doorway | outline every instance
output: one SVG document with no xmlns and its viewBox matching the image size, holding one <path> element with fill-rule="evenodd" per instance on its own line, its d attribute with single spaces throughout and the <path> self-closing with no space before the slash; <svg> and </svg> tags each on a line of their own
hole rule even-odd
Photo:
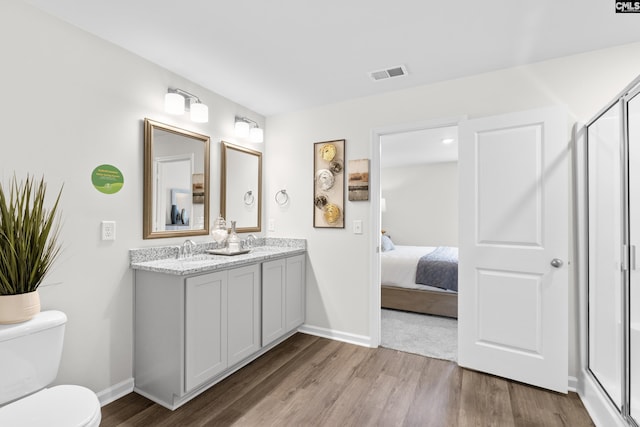
<svg viewBox="0 0 640 427">
<path fill-rule="evenodd" d="M 376 282 L 384 286 L 377 312 L 381 346 L 426 356 L 456 361 L 457 355 L 457 302 L 453 301 L 453 311 L 443 313 L 429 309 L 431 302 L 419 302 L 416 308 L 402 304 L 403 296 L 396 304 L 387 305 L 388 297 L 387 290 L 411 293 L 418 292 L 424 295 L 423 288 L 434 294 L 448 294 L 447 299 L 457 291 L 416 283 L 416 264 L 419 258 L 438 249 L 455 248 L 457 258 L 458 216 L 457 124 L 462 118 L 453 118 L 385 129 L 374 133 L 374 152 L 380 153 L 379 159 L 373 159 L 372 171 L 378 175 L 378 198 L 378 203 L 379 227 L 373 227 L 381 244 L 376 269 L 381 278 Z"/>
<path fill-rule="evenodd" d="M 194 165 L 193 154 L 179 155 L 158 157 L 154 158 L 154 169 L 157 180 L 152 183 L 154 198 L 156 204 L 154 208 L 155 216 L 153 220 L 153 231 L 162 231 L 170 229 L 189 228 L 189 221 L 179 221 L 180 226 L 172 216 L 172 208 L 178 206 L 187 213 L 184 218 L 199 218 L 204 216 L 193 212 L 192 195 L 192 180 Z"/>
</svg>

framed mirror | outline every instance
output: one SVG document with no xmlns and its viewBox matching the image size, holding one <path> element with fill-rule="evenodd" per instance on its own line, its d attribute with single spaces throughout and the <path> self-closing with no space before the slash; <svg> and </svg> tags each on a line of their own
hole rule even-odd
<svg viewBox="0 0 640 427">
<path fill-rule="evenodd" d="M 231 221 L 236 221 L 236 232 L 261 232 L 262 180 L 261 162 L 263 153 L 251 149 L 234 145 L 223 141 L 221 145 L 221 214 L 229 225 Z"/>
<path fill-rule="evenodd" d="M 144 178 L 143 239 L 203 235 L 208 235 L 209 228 L 210 137 L 151 120 L 144 119 Z"/>
</svg>

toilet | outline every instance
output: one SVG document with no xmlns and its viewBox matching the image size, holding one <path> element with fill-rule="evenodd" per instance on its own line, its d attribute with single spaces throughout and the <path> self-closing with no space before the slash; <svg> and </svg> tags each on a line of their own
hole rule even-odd
<svg viewBox="0 0 640 427">
<path fill-rule="evenodd" d="M 100 402 L 94 392 L 84 387 L 75 385 L 60 385 L 47 388 L 56 378 L 62 354 L 66 315 L 59 311 L 43 311 L 29 321 L 10 325 L 0 325 L 0 426 L 25 427 L 98 427 L 101 420 Z"/>
</svg>

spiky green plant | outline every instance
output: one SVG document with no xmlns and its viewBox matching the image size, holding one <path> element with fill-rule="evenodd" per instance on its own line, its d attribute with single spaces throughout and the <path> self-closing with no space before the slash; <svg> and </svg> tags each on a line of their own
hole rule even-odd
<svg viewBox="0 0 640 427">
<path fill-rule="evenodd" d="M 57 212 L 62 190 L 61 189 L 51 210 L 44 207 L 45 199 L 46 185 L 43 177 L 38 184 L 33 177 L 27 176 L 26 180 L 18 183 L 15 175 L 10 183 L 8 197 L 0 182 L 0 295 L 11 295 L 31 292 L 36 290 L 41 283 L 60 252 L 60 246 L 58 242 L 60 223 L 57 219 Z"/>
</svg>

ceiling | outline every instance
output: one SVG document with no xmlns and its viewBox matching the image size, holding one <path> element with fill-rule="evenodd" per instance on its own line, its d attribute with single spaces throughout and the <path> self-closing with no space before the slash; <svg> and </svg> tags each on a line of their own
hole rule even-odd
<svg viewBox="0 0 640 427">
<path fill-rule="evenodd" d="M 265 116 L 406 88 L 623 44 L 640 41 L 640 16 L 636 14 L 616 14 L 612 0 L 541 0 L 522 2 L 507 0 L 461 0 L 454 2 L 427 0 L 327 0 L 323 1 L 281 0 L 270 1 L 250 0 L 217 1 L 207 0 L 23 0 L 68 22 L 139 55 Z M 407 76 L 375 81 L 370 78 L 369 72 L 404 64 L 408 72 Z"/>
<path fill-rule="evenodd" d="M 381 168 L 401 167 L 413 165 L 419 165 L 444 162 L 454 162 L 458 160 L 458 126 L 449 126 L 402 132 L 380 136 L 381 148 Z M 449 139 L 447 143 L 442 142 Z"/>
</svg>

